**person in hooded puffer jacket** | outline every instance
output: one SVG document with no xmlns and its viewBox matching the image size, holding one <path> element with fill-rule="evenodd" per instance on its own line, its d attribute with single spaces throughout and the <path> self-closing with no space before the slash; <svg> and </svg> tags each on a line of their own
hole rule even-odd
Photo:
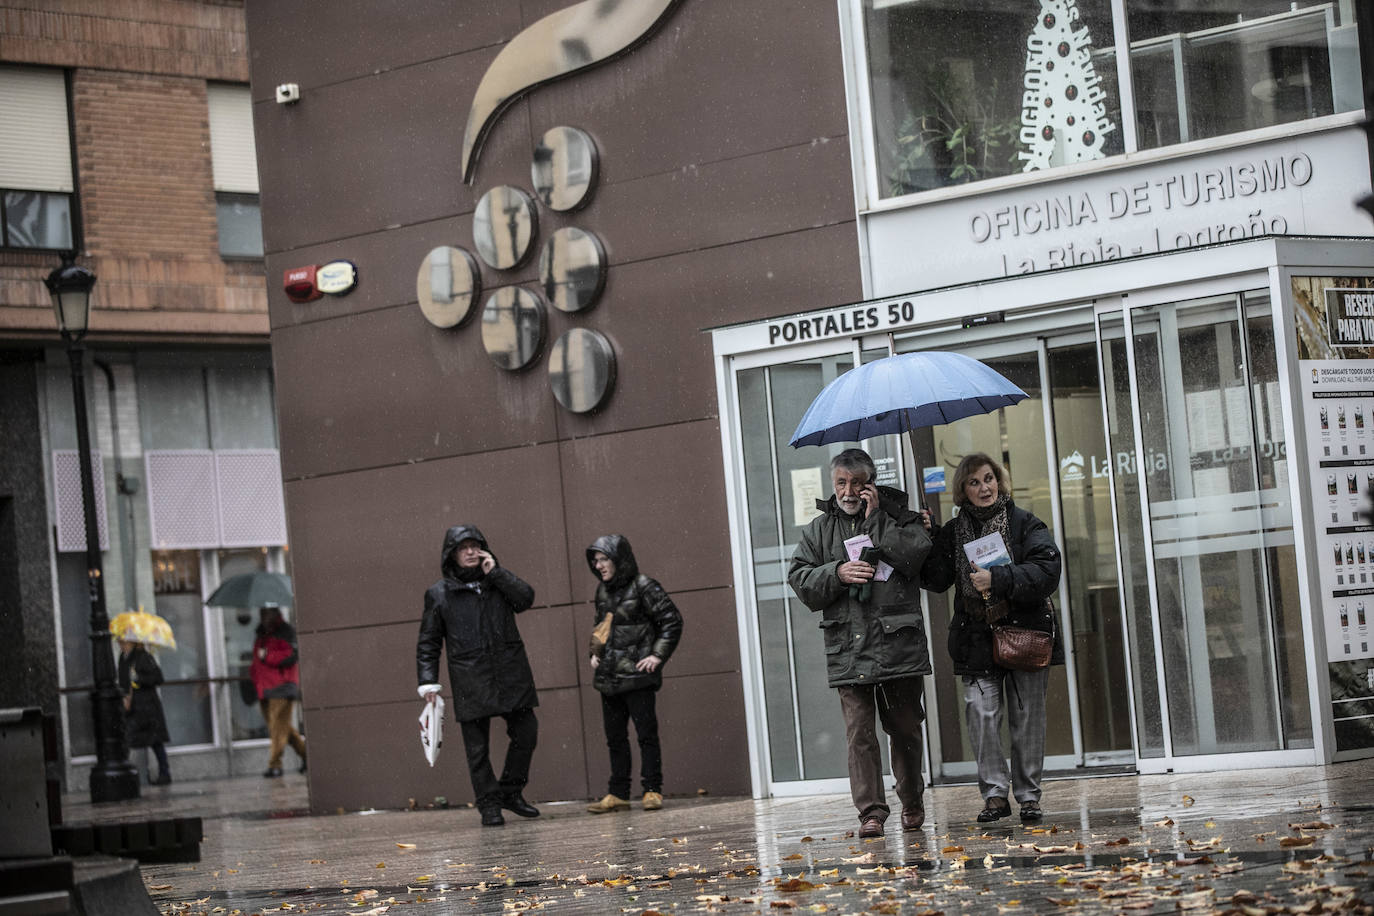
<svg viewBox="0 0 1374 916">
<path fill-rule="evenodd" d="M 431 704 L 441 689 L 438 679 L 440 655 L 446 643 L 455 717 L 461 728 L 475 799 L 483 826 L 503 825 L 502 807 L 526 818 L 540 815 L 523 797 L 539 729 L 533 709 L 539 704 L 531 668 L 514 616 L 533 605 L 534 588 L 498 563 L 481 532 L 473 525 L 458 525 L 447 530 L 440 559 L 443 576 L 426 591 L 417 647 L 418 693 Z M 490 720 L 497 715 L 505 720 L 509 743 L 502 776 L 496 779 L 489 757 Z"/>
<path fill-rule="evenodd" d="M 612 534 L 597 538 L 586 552 L 588 564 L 599 583 L 595 598 L 595 624 L 600 624 L 610 614 L 609 630 L 602 645 L 593 637 L 590 655 L 594 687 L 601 693 L 604 727 L 612 766 L 607 795 L 587 808 L 593 814 L 630 809 L 631 763 L 627 724 L 633 719 L 640 749 L 644 811 L 662 808 L 662 768 L 655 700 L 662 683 L 662 668 L 678 644 L 683 626 L 682 616 L 660 583 L 640 573 L 630 545 L 624 535 Z"/>
</svg>

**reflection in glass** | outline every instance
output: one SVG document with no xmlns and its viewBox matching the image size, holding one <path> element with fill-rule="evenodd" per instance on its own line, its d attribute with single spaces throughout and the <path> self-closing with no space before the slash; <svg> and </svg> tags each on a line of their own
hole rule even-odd
<svg viewBox="0 0 1374 916">
<path fill-rule="evenodd" d="M 1010 4 L 993 0 L 926 0 L 916 3 L 863 0 L 879 195 L 891 197 L 1115 154 L 1121 151 L 1120 110 L 1114 66 L 1093 56 L 1094 49 L 1111 48 L 1114 36 L 1109 0 L 1081 0 L 1076 4 Z M 1040 104 L 1023 106 L 1029 96 Z"/>
<path fill-rule="evenodd" d="M 239 678 L 232 686 L 229 697 L 232 741 L 266 738 L 268 733 L 249 674 L 258 618 L 258 610 L 254 608 L 216 608 L 221 615 L 227 676 Z M 266 570 L 266 556 L 260 549 L 222 549 L 217 552 L 221 582 L 236 575 Z M 286 617 L 291 618 L 289 610 L 284 610 Z"/>
<path fill-rule="evenodd" d="M 532 166 L 532 180 L 536 196 L 554 211 L 568 211 L 586 205 L 597 176 L 598 160 L 596 148 L 590 136 L 581 130 L 570 127 L 555 127 L 546 132 L 534 151 Z"/>
<path fill-rule="evenodd" d="M 545 321 L 543 304 L 535 293 L 518 286 L 509 286 L 496 290 L 488 299 L 482 314 L 482 341 L 487 354 L 498 367 L 509 370 L 521 369 L 530 364 L 538 354 L 543 342 Z"/>
<path fill-rule="evenodd" d="M 1134 373 L 1142 420 L 1140 431 L 1145 452 L 1139 476 L 1145 483 L 1154 556 L 1155 594 L 1168 715 L 1168 732 L 1174 755 L 1190 755 L 1311 746 L 1309 717 L 1292 705 L 1305 692 L 1293 682 L 1302 677 L 1301 626 L 1294 622 L 1299 604 L 1288 485 L 1272 486 L 1285 471 L 1268 459 L 1280 453 L 1266 430 L 1274 426 L 1265 386 L 1278 375 L 1270 337 L 1272 320 L 1265 296 L 1251 296 L 1246 299 L 1247 320 L 1242 324 L 1241 296 L 1227 296 L 1157 306 L 1132 312 Z"/>
<path fill-rule="evenodd" d="M 609 341 L 600 332 L 574 327 L 554 341 L 549 358 L 550 386 L 558 402 L 565 408 L 576 413 L 590 412 L 600 406 L 609 395 L 614 385 L 616 364 L 613 350 Z"/>
<path fill-rule="evenodd" d="M 1083 751 L 1105 762 L 1116 753 L 1132 756 L 1129 699 L 1116 555 L 1108 464 L 1110 459 L 1103 422 L 1101 392 L 1095 343 L 1050 348 L 1047 353 L 1052 399 L 1055 452 L 1059 457 L 1060 512 L 1063 528 L 1063 578 L 1068 587 L 1068 608 Z"/>
<path fill-rule="evenodd" d="M 535 206 L 532 198 L 522 190 L 511 186 L 497 186 L 485 193 L 480 199 L 474 212 L 473 223 L 474 244 L 482 260 L 493 268 L 508 269 L 519 265 L 529 252 L 537 229 Z"/>
<path fill-rule="evenodd" d="M 954 471 L 965 455 L 981 451 L 1002 462 L 1011 480 L 1013 502 L 1053 527 L 1054 521 L 1046 446 L 1042 387 L 1038 354 L 1033 351 L 980 359 L 1025 391 L 1029 397 L 1015 406 L 930 428 L 930 453 L 917 452 L 918 467 L 944 467 L 948 484 L 953 480 Z M 928 593 L 932 655 L 936 678 L 936 703 L 941 710 L 963 710 L 962 681 L 953 674 L 952 662 L 945 648 L 955 592 L 952 588 L 941 594 Z M 1048 757 L 1074 753 L 1073 726 L 1070 715 L 1069 686 L 1064 665 L 1051 668 L 1046 707 L 1054 712 L 1047 717 L 1045 747 Z M 940 715 L 942 773 L 950 775 L 971 773 L 973 758 L 964 715 Z M 925 494 L 923 499 L 938 523 L 946 523 L 954 517 L 953 491 Z M 914 348 L 915 341 L 898 341 L 898 349 Z"/>
<path fill-rule="evenodd" d="M 209 677 L 199 550 L 155 550 L 151 552 L 151 567 L 155 600 L 154 612 L 168 621 L 177 640 L 178 648 L 174 651 L 157 651 L 157 660 L 167 681 L 203 679 Z M 205 744 L 213 741 L 210 687 L 205 683 L 178 685 L 165 685 L 159 690 L 172 745 Z"/>
<path fill-rule="evenodd" d="M 480 270 L 474 258 L 463 249 L 441 246 L 430 251 L 422 262 L 416 279 L 417 299 L 424 317 L 437 327 L 446 328 L 462 325 L 471 315 L 473 305 L 480 292 Z"/>
<path fill-rule="evenodd" d="M 1363 107 L 1354 5 L 1304 0 L 1248 0 L 1243 4 L 1202 4 L 1172 0 L 1165 2 L 1126 1 L 1139 147 L 1146 149 L 1354 110 Z"/>
<path fill-rule="evenodd" d="M 539 261 L 539 275 L 545 297 L 555 307 L 564 312 L 576 312 L 590 307 L 599 296 L 603 288 L 606 274 L 604 249 L 595 235 L 575 227 L 565 227 L 553 233 L 543 247 Z"/>
<path fill-rule="evenodd" d="M 0 242 L 4 247 L 25 248 L 72 249 L 72 236 L 69 194 L 10 190 L 4 192 L 3 201 L 4 225 Z"/>
<path fill-rule="evenodd" d="M 1107 411 L 1109 440 L 1114 472 L 1114 487 L 1128 648 L 1133 678 L 1132 689 L 1136 712 L 1137 754 L 1143 758 L 1164 756 L 1163 721 L 1161 708 L 1144 522 L 1142 517 L 1134 435 L 1135 405 L 1132 399 L 1122 314 L 1118 312 L 1101 315 L 1101 367 Z"/>
</svg>

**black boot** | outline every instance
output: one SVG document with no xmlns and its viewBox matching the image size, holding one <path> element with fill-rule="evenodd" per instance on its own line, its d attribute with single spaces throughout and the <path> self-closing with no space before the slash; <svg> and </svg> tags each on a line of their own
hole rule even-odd
<svg viewBox="0 0 1374 916">
<path fill-rule="evenodd" d="M 522 793 L 517 791 L 503 795 L 501 803 L 502 807 L 522 817 L 529 818 L 539 817 L 540 813 L 538 809 L 533 806 L 524 799 Z"/>
<path fill-rule="evenodd" d="M 484 807 L 480 809 L 482 826 L 499 826 L 504 825 L 505 820 L 499 807 Z"/>
</svg>

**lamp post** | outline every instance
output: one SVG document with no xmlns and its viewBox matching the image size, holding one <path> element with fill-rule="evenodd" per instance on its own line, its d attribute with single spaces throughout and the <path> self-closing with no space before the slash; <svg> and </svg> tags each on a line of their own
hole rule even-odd
<svg viewBox="0 0 1374 916">
<path fill-rule="evenodd" d="M 96 281 L 95 273 L 74 263 L 74 252 L 62 255 L 62 265 L 46 276 L 45 283 L 51 295 L 58 327 L 67 349 L 71 369 L 85 527 L 93 683 L 91 694 L 97 761 L 89 776 L 92 802 L 117 801 L 140 796 L 139 774 L 129 761 L 123 722 L 122 699 L 116 681 L 103 580 L 102 561 L 95 507 L 95 495 L 84 383 L 84 348 L 82 341 L 88 328 L 91 292 Z"/>
</svg>

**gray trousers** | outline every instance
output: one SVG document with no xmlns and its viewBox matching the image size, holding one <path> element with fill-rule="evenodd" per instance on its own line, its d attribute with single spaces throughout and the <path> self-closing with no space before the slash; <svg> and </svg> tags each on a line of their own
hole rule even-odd
<svg viewBox="0 0 1374 916">
<path fill-rule="evenodd" d="M 851 795 L 860 817 L 875 816 L 885 820 L 890 811 L 884 792 L 881 750 L 875 724 L 875 712 L 889 738 L 895 791 L 905 810 L 921 810 L 924 783 L 922 773 L 923 742 L 921 726 L 925 716 L 923 705 L 923 684 L 920 676 L 882 682 L 873 686 L 842 686 L 838 688 L 846 730 Z"/>
<path fill-rule="evenodd" d="M 1007 799 L 1013 796 L 1020 803 L 1039 802 L 1041 795 L 1040 782 L 1043 769 L 1046 721 L 1046 696 L 1049 672 L 1047 668 L 1036 671 L 1008 671 L 1004 677 L 982 677 L 964 676 L 964 697 L 967 728 L 978 771 L 980 791 L 984 799 L 995 797 Z M 1001 726 L 1004 707 L 1007 713 L 1011 744 L 1010 770 L 1002 750 Z"/>
</svg>

